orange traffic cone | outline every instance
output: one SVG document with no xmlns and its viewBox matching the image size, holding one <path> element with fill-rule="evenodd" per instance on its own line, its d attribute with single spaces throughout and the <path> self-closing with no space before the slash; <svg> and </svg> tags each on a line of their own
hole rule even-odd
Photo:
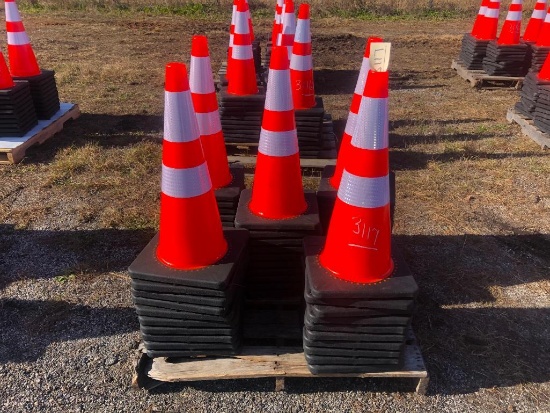
<svg viewBox="0 0 550 413">
<path fill-rule="evenodd" d="M 538 79 L 546 81 L 550 81 L 550 52 L 547 56 L 541 69 L 537 75 Z"/>
<path fill-rule="evenodd" d="M 310 10 L 309 5 L 304 3 L 300 5 L 295 38 L 293 45 L 292 54 L 290 64 L 290 70 L 293 100 L 295 109 L 307 109 L 316 106 L 315 98 L 313 72 L 312 54 L 310 24 Z"/>
<path fill-rule="evenodd" d="M 159 242 L 156 254 L 158 259 L 167 266 L 183 270 L 198 268 L 213 264 L 225 255 L 228 247 L 223 235 L 221 221 L 199 137 L 200 136 L 189 88 L 186 68 L 183 63 L 169 63 L 166 68 L 164 130 L 162 170 Z"/>
<path fill-rule="evenodd" d="M 230 173 L 222 128 L 218 108 L 217 98 L 214 84 L 207 40 L 206 36 L 193 36 L 192 43 L 190 70 L 190 89 L 199 130 L 202 147 L 207 164 L 213 188 L 217 189 L 226 186 L 233 180 Z"/>
<path fill-rule="evenodd" d="M 14 0 L 5 0 L 6 28 L 8 40 L 8 52 L 10 65 L 10 69 L 12 76 L 21 77 L 38 76 L 41 72 L 39 67 L 28 36 L 27 35 L 16 4 Z"/>
<path fill-rule="evenodd" d="M 248 19 L 247 15 L 248 5 L 245 0 L 238 0 L 236 6 L 235 26 L 231 56 L 231 65 L 228 69 L 228 93 L 242 96 L 254 94 L 258 92 L 255 67 L 253 56 L 251 39 L 249 31 Z"/>
<path fill-rule="evenodd" d="M 476 37 L 477 35 L 481 30 L 484 24 L 485 15 L 489 4 L 489 0 L 482 0 L 482 2 L 472 29 L 471 34 L 472 36 Z"/>
<path fill-rule="evenodd" d="M 253 29 L 253 25 L 250 12 L 250 8 L 248 0 L 245 0 L 248 8 L 247 13 L 248 23 L 249 27 L 249 31 L 252 43 L 255 39 L 254 31 Z"/>
<path fill-rule="evenodd" d="M 498 39 L 498 44 L 505 45 L 515 45 L 519 44 L 521 28 L 522 8 L 523 0 L 512 0 L 507 16 Z"/>
<path fill-rule="evenodd" d="M 229 81 L 229 74 L 233 71 L 232 66 L 232 50 L 234 43 L 234 36 L 236 12 L 237 7 L 236 6 L 237 0 L 233 0 L 232 15 L 229 33 L 230 33 L 228 51 L 227 56 L 226 75 L 226 80 Z"/>
<path fill-rule="evenodd" d="M 11 76 L 7 65 L 4 56 L 0 50 L 0 90 L 9 89 L 15 86 L 15 85 Z"/>
<path fill-rule="evenodd" d="M 285 0 L 283 9 L 282 22 L 282 29 L 278 39 L 277 46 L 286 46 L 289 58 L 291 57 L 295 34 L 296 28 L 296 21 L 294 5 L 294 0 Z"/>
<path fill-rule="evenodd" d="M 352 140 L 350 161 L 346 164 L 327 235 L 325 247 L 319 257 L 321 265 L 333 273 L 338 277 L 352 282 L 367 283 L 377 282 L 391 275 L 394 266 L 391 256 L 391 236 L 389 180 L 388 131 L 388 86 L 389 76 L 388 72 L 377 72 L 371 70 L 368 75 L 356 127 Z"/>
<path fill-rule="evenodd" d="M 547 13 L 543 22 L 537 39 L 536 46 L 541 47 L 550 47 L 550 8 L 548 8 Z"/>
<path fill-rule="evenodd" d="M 342 176 L 345 165 L 352 154 L 350 153 L 352 136 L 355 130 L 359 111 L 363 93 L 370 68 L 370 47 L 372 43 L 382 42 L 383 40 L 377 37 L 370 37 L 367 42 L 358 79 L 356 85 L 349 112 L 344 133 L 342 137 L 334 174 L 329 180 L 332 187 L 338 189 Z"/>
<path fill-rule="evenodd" d="M 526 29 L 523 36 L 523 40 L 527 42 L 536 42 L 543 22 L 546 16 L 546 0 L 537 0 L 536 4 Z"/>
<path fill-rule="evenodd" d="M 271 39 L 272 47 L 276 45 L 277 43 L 278 37 L 280 32 L 281 34 L 282 30 L 282 13 L 284 2 L 284 0 L 277 0 L 275 14 L 272 31 L 272 35 Z"/>
<path fill-rule="evenodd" d="M 265 104 L 259 143 L 257 162 L 252 192 L 252 197 L 249 207 L 254 214 L 271 219 L 284 219 L 300 215 L 307 209 L 302 183 L 297 135 L 290 83 L 289 62 L 286 48 L 282 46 L 275 46 L 272 50 L 269 72 L 269 81 L 267 86 Z"/>
<path fill-rule="evenodd" d="M 485 18 L 481 20 L 483 23 L 475 37 L 480 40 L 495 40 L 497 35 L 499 15 L 500 11 L 500 0 L 490 0 L 490 1 L 485 14 Z"/>
</svg>

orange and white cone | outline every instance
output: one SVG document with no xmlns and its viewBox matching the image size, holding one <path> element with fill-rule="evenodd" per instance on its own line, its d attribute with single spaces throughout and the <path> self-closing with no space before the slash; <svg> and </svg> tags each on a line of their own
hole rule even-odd
<svg viewBox="0 0 550 413">
<path fill-rule="evenodd" d="M 248 19 L 249 31 L 252 43 L 255 39 L 253 25 L 250 12 L 250 8 L 248 0 L 245 0 L 247 4 L 248 7 L 247 14 Z"/>
<path fill-rule="evenodd" d="M 15 77 L 28 77 L 40 75 L 41 71 L 39 67 L 33 50 L 28 35 L 27 35 L 16 4 L 14 0 L 5 0 L 6 29 L 8 42 L 8 52 L 11 74 Z"/>
<path fill-rule="evenodd" d="M 546 58 L 543 65 L 540 70 L 537 74 L 537 78 L 543 81 L 550 81 L 550 53 L 549 53 Z"/>
<path fill-rule="evenodd" d="M 294 1 L 292 0 L 285 0 L 283 9 L 282 22 L 282 29 L 277 42 L 277 46 L 286 46 L 289 58 L 290 58 L 292 54 L 292 50 L 294 41 L 296 29 L 296 21 Z"/>
<path fill-rule="evenodd" d="M 541 47 L 550 47 L 550 8 L 548 8 L 547 13 L 543 22 L 537 39 L 536 46 Z"/>
<path fill-rule="evenodd" d="M 546 7 L 547 3 L 546 0 L 537 0 L 536 4 L 530 19 L 523 36 L 523 40 L 527 42 L 536 42 L 544 20 L 546 16 Z"/>
<path fill-rule="evenodd" d="M 309 5 L 304 3 L 300 5 L 298 16 L 298 20 L 290 64 L 290 70 L 293 100 L 295 109 L 307 109 L 316 106 L 314 87 L 313 69 L 311 40 L 310 21 L 310 10 Z"/>
<path fill-rule="evenodd" d="M 276 45 L 277 43 L 278 37 L 280 32 L 281 34 L 282 30 L 282 13 L 284 2 L 284 0 L 277 0 L 277 1 L 274 20 L 272 30 L 272 34 L 271 39 L 272 47 Z"/>
<path fill-rule="evenodd" d="M 482 2 L 472 29 L 471 34 L 472 36 L 476 37 L 476 36 L 480 31 L 484 24 L 485 15 L 489 4 L 489 0 L 482 0 Z"/>
<path fill-rule="evenodd" d="M 190 76 L 189 80 L 192 99 L 198 125 L 202 147 L 207 164 L 213 188 L 217 189 L 228 185 L 232 180 L 229 168 L 223 133 L 221 124 L 208 47 L 208 41 L 206 36 L 193 36 L 192 43 L 190 69 Z"/>
<path fill-rule="evenodd" d="M 0 90 L 10 89 L 11 88 L 15 86 L 4 57 L 4 56 L 0 50 Z"/>
<path fill-rule="evenodd" d="M 338 278 L 357 283 L 370 283 L 379 281 L 391 275 L 394 267 L 391 255 L 391 236 L 389 179 L 388 132 L 388 72 L 377 72 L 371 70 L 368 75 L 355 131 L 352 138 L 351 149 L 352 155 L 345 167 L 328 230 L 325 246 L 319 257 L 321 265 L 335 274 Z"/>
<path fill-rule="evenodd" d="M 226 78 L 229 82 L 229 76 L 232 71 L 232 50 L 234 42 L 234 37 L 235 23 L 236 13 L 237 5 L 236 7 L 237 0 L 233 0 L 232 15 L 229 33 L 230 33 L 229 39 L 229 43 L 227 57 L 226 74 Z"/>
<path fill-rule="evenodd" d="M 178 269 L 187 270 L 211 265 L 224 256 L 227 250 L 227 244 L 224 238 L 221 221 L 208 170 L 199 139 L 200 135 L 189 88 L 186 68 L 183 63 L 169 63 L 166 68 L 164 126 L 162 165 L 159 242 L 156 253 L 158 259 L 166 265 Z"/>
<path fill-rule="evenodd" d="M 235 26 L 233 40 L 233 44 L 231 50 L 231 65 L 228 69 L 228 83 L 227 93 L 243 96 L 246 95 L 256 94 L 258 91 L 255 66 L 249 29 L 247 13 L 248 9 L 248 5 L 245 0 L 238 0 L 236 5 Z"/>
<path fill-rule="evenodd" d="M 346 163 L 352 155 L 351 151 L 351 140 L 357 124 L 357 119 L 364 90 L 370 68 L 370 47 L 372 43 L 382 42 L 383 40 L 377 37 L 370 37 L 367 41 L 363 59 L 358 79 L 356 85 L 350 108 L 344 132 L 342 138 L 338 155 L 334 174 L 328 181 L 333 188 L 338 189 Z"/>
<path fill-rule="evenodd" d="M 483 23 L 479 29 L 479 31 L 473 36 L 480 40 L 495 40 L 497 35 L 498 26 L 500 10 L 500 0 L 490 0 L 486 10 L 485 17 L 482 21 Z"/>
<path fill-rule="evenodd" d="M 294 217 L 303 213 L 307 207 L 303 190 L 298 143 L 290 83 L 289 63 L 286 46 L 275 46 L 272 50 L 269 72 L 269 81 L 267 85 L 265 105 L 260 136 L 257 161 L 252 192 L 252 197 L 249 207 L 253 214 L 271 219 L 284 219 Z"/>
<path fill-rule="evenodd" d="M 498 39 L 498 44 L 503 45 L 515 45 L 519 44 L 521 31 L 522 7 L 523 0 L 512 0 L 507 16 Z"/>
</svg>

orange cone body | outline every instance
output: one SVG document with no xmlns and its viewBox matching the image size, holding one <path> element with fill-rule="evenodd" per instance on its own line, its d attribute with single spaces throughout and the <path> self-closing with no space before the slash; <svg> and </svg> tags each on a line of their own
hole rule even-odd
<svg viewBox="0 0 550 413">
<path fill-rule="evenodd" d="M 1 51 L 0 52 L 0 90 L 8 89 L 14 87 L 14 84 L 15 85 L 11 76 L 7 65 L 4 57 Z"/>
<path fill-rule="evenodd" d="M 284 0 L 277 0 L 275 15 L 273 24 L 271 41 L 272 45 L 272 47 L 276 45 L 277 43 L 278 37 L 282 30 L 282 13 L 284 2 Z"/>
<path fill-rule="evenodd" d="M 169 63 L 166 68 L 164 130 L 161 189 L 159 242 L 156 253 L 159 260 L 167 266 L 183 270 L 198 268 L 213 264 L 226 254 L 227 246 L 223 234 L 221 221 L 199 138 L 199 132 L 188 83 L 186 68 L 183 63 Z"/>
<path fill-rule="evenodd" d="M 542 80 L 549 81 L 550 81 L 550 54 L 548 54 L 540 71 L 537 75 L 538 78 Z"/>
<path fill-rule="evenodd" d="M 500 9 L 500 0 L 490 0 L 486 10 L 485 17 L 482 21 L 481 26 L 478 31 L 474 36 L 475 37 L 480 40 L 495 40 L 497 35 L 499 17 Z"/>
<path fill-rule="evenodd" d="M 515 45 L 519 44 L 520 38 L 521 29 L 522 7 L 523 0 L 512 0 L 507 16 L 498 39 L 498 44 L 505 45 Z"/>
<path fill-rule="evenodd" d="M 357 119 L 364 90 L 370 68 L 370 64 L 369 60 L 371 43 L 382 42 L 383 40 L 377 37 L 370 37 L 367 42 L 358 79 L 356 85 L 349 112 L 344 133 L 342 137 L 334 174 L 329 180 L 332 187 L 338 189 L 340 183 L 344 168 L 348 160 L 351 155 L 350 151 L 352 136 L 355 130 Z"/>
<path fill-rule="evenodd" d="M 296 33 L 293 45 L 293 50 L 290 62 L 290 70 L 293 100 L 295 109 L 306 109 L 314 107 L 316 103 L 315 99 L 311 39 L 309 4 L 301 4 L 299 10 L 298 21 L 296 29 Z"/>
<path fill-rule="evenodd" d="M 379 281 L 391 275 L 394 266 L 391 256 L 391 239 L 389 177 L 388 137 L 388 72 L 380 72 L 370 71 L 368 76 L 355 131 L 352 138 L 351 151 L 353 155 L 345 168 L 329 226 L 325 246 L 319 257 L 321 265 L 343 280 L 360 283 L 370 283 Z"/>
<path fill-rule="evenodd" d="M 291 57 L 295 34 L 296 28 L 296 20 L 295 13 L 294 4 L 293 0 L 285 0 L 283 9 L 282 22 L 282 29 L 277 42 L 277 46 L 286 46 L 289 58 Z"/>
<path fill-rule="evenodd" d="M 228 185 L 232 180 L 227 159 L 227 155 L 220 118 L 208 47 L 208 42 L 206 36 L 193 36 L 190 69 L 190 77 L 189 81 L 193 105 L 196 115 L 202 147 L 207 164 L 213 188 L 217 189 Z"/>
<path fill-rule="evenodd" d="M 252 47 L 247 14 L 248 6 L 245 0 L 238 0 L 236 8 L 235 25 L 232 50 L 231 63 L 231 73 L 228 72 L 228 93 L 242 96 L 247 95 L 254 94 L 258 92 L 255 67 L 253 56 Z"/>
<path fill-rule="evenodd" d="M 489 0 L 483 0 L 478 13 L 471 32 L 471 35 L 475 37 L 482 29 L 485 22 L 486 21 L 484 21 L 487 10 L 489 4 Z"/>
<path fill-rule="evenodd" d="M 8 52 L 11 74 L 15 77 L 26 77 L 39 75 L 41 72 L 39 67 L 33 50 L 23 24 L 16 4 L 14 0 L 5 0 L 6 28 L 8 43 Z"/>
<path fill-rule="evenodd" d="M 547 11 L 547 13 L 543 22 L 537 38 L 536 46 L 541 47 L 549 47 L 550 45 L 550 7 Z"/>
<path fill-rule="evenodd" d="M 523 36 L 523 40 L 527 42 L 536 42 L 543 22 L 546 16 L 546 0 L 537 0 L 536 4 L 530 19 Z"/>
<path fill-rule="evenodd" d="M 265 105 L 259 144 L 257 162 L 252 190 L 252 197 L 249 207 L 254 214 L 271 219 L 285 219 L 302 214 L 307 209 L 302 183 L 297 135 L 290 84 L 289 62 L 286 47 L 276 46 L 272 50 L 269 72 L 269 81 L 267 87 Z"/>
</svg>

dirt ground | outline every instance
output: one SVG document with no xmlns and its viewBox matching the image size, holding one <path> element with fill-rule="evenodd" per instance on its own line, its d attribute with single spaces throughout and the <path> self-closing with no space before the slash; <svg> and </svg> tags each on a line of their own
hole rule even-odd
<svg viewBox="0 0 550 413">
<path fill-rule="evenodd" d="M 505 112 L 519 97 L 513 89 L 475 91 L 449 68 L 458 53 L 462 34 L 470 28 L 470 20 L 373 22 L 325 19 L 312 23 L 316 89 L 342 132 L 367 36 L 380 35 L 393 44 L 390 109 L 391 125 L 391 164 L 398 180 L 394 234 L 421 288 L 414 325 L 431 379 L 428 397 L 415 396 L 409 383 L 378 380 L 318 379 L 289 380 L 285 393 L 273 393 L 271 379 L 166 385 L 150 392 L 129 389 L 139 336 L 138 323 L 132 305 L 126 268 L 157 230 L 164 63 L 173 60 L 188 61 L 192 34 L 208 34 L 215 71 L 223 60 L 228 39 L 226 22 L 159 17 L 57 12 L 23 16 L 42 68 L 55 69 L 61 100 L 79 103 L 83 115 L 46 143 L 30 150 L 20 165 L 0 167 L 0 411 L 7 412 L 156 412 L 197 411 L 466 412 L 550 412 L 550 154 L 521 134 L 518 126 L 506 123 Z M 268 19 L 255 24 L 257 36 L 266 39 L 272 23 Z M 318 178 L 309 175 L 306 184 L 314 186 Z"/>
</svg>

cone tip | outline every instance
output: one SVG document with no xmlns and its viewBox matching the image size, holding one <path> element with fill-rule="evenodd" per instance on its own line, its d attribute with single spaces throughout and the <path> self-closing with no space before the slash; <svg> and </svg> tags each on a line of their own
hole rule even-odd
<svg viewBox="0 0 550 413">
<path fill-rule="evenodd" d="M 207 37 L 203 35 L 195 35 L 192 39 L 192 44 L 191 55 L 195 57 L 209 57 L 208 41 Z"/>
<path fill-rule="evenodd" d="M 310 19 L 310 8 L 309 4 L 305 3 L 302 3 L 299 8 L 298 19 Z"/>
<path fill-rule="evenodd" d="M 387 71 L 379 72 L 370 69 L 365 86 L 364 95 L 365 97 L 378 98 L 388 98 L 389 80 L 389 72 Z"/>
<path fill-rule="evenodd" d="M 276 70 L 289 70 L 289 60 L 287 48 L 286 46 L 273 46 L 271 54 L 270 64 L 269 68 Z"/>
<path fill-rule="evenodd" d="M 247 0 L 237 0 L 234 4 L 236 7 L 236 11 L 241 12 L 245 12 L 249 10 L 249 7 L 247 2 L 245 1 Z"/>
<path fill-rule="evenodd" d="M 176 62 L 171 62 L 166 65 L 165 86 L 165 91 L 170 92 L 181 92 L 189 90 L 189 84 L 187 75 L 187 71 L 186 67 L 184 63 Z"/>
<path fill-rule="evenodd" d="M 285 0 L 284 5 L 285 13 L 294 13 L 295 11 L 294 1 L 292 0 Z"/>
<path fill-rule="evenodd" d="M 379 37 L 369 37 L 367 41 L 367 42 L 364 54 L 365 59 L 370 57 L 370 47 L 372 43 L 376 43 L 383 42 L 383 39 Z"/>
</svg>

